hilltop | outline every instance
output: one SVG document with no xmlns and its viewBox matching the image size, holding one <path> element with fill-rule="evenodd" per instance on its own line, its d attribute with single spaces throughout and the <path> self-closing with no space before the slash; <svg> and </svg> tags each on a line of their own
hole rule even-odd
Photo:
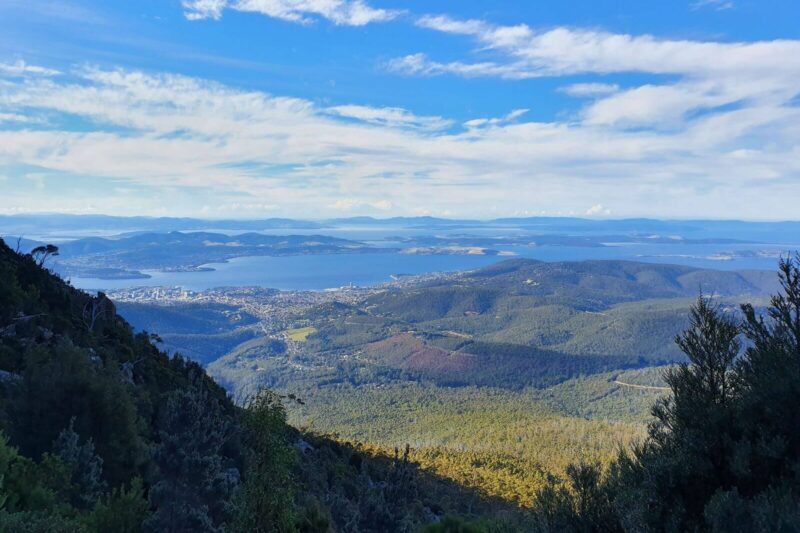
<svg viewBox="0 0 800 533">
<path fill-rule="evenodd" d="M 262 384 L 280 388 L 290 386 L 301 391 L 315 383 L 384 383 L 399 379 L 432 382 L 442 386 L 489 386 L 514 389 L 549 386 L 577 376 L 681 362 L 684 358 L 672 341 L 686 324 L 686 314 L 692 301 L 703 292 L 728 303 L 743 299 L 759 302 L 777 285 L 773 272 L 726 272 L 679 266 L 617 261 L 592 261 L 557 264 L 516 258 L 473 271 L 416 280 L 411 278 L 379 288 L 341 293 L 339 303 L 305 303 L 292 310 L 292 292 L 270 298 L 243 300 L 241 309 L 275 308 L 280 300 L 282 316 L 272 316 L 264 332 L 233 324 L 216 331 L 197 331 L 207 343 L 248 334 L 242 344 L 224 353 L 215 350 L 202 357 L 213 374 L 237 394 Z M 180 336 L 168 313 L 199 316 L 208 305 L 176 302 L 167 306 L 131 306 L 137 317 L 147 316 L 176 348 L 191 345 Z M 312 327 L 300 343 L 290 340 L 285 332 L 295 327 Z M 254 341 L 265 334 L 280 343 Z M 336 301 L 336 293 L 327 293 L 323 299 Z"/>
</svg>

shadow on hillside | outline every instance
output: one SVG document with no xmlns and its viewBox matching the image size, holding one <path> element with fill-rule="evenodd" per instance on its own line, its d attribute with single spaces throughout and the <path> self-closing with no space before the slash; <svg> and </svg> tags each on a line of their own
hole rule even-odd
<svg viewBox="0 0 800 533">
<path fill-rule="evenodd" d="M 467 487 L 423 468 L 409 460 L 404 450 L 397 450 L 393 453 L 373 447 L 338 440 L 331 436 L 296 433 L 297 447 L 301 456 L 299 470 L 303 491 L 329 508 L 337 530 L 345 529 L 347 524 L 354 525 L 361 531 L 391 531 L 400 523 L 420 525 L 433 523 L 445 515 L 458 515 L 468 517 L 491 517 L 505 523 L 521 525 L 525 521 L 526 513 L 520 506 L 503 499 L 487 495 L 479 490 Z"/>
</svg>

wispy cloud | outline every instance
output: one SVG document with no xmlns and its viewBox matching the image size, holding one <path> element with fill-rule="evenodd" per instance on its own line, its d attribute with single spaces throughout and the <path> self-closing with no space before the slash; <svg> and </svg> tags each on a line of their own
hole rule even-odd
<svg viewBox="0 0 800 533">
<path fill-rule="evenodd" d="M 370 23 L 388 21 L 399 15 L 400 11 L 374 8 L 362 0 L 183 0 L 185 15 L 189 20 L 220 19 L 226 9 L 244 12 L 258 13 L 270 17 L 302 24 L 310 24 L 318 17 L 327 19 L 338 25 L 362 26 Z"/>
<path fill-rule="evenodd" d="M 16 113 L 0 113 L 0 122 L 10 122 L 25 123 L 29 123 L 40 122 L 33 117 Z"/>
<path fill-rule="evenodd" d="M 425 130 L 440 130 L 451 126 L 453 121 L 437 116 L 417 116 L 402 108 L 388 107 L 378 108 L 359 105 L 342 105 L 327 108 L 325 112 L 339 117 L 348 118 L 374 124 L 392 127 L 404 127 Z"/>
<path fill-rule="evenodd" d="M 605 83 L 594 82 L 590 83 L 582 83 L 572 84 L 561 88 L 560 91 L 571 96 L 582 97 L 604 96 L 613 93 L 618 92 L 620 88 L 618 84 L 611 84 Z"/>
<path fill-rule="evenodd" d="M 597 214 L 668 216 L 796 217 L 796 198 L 800 197 L 800 110 L 778 97 L 764 95 L 744 105 L 728 106 L 687 118 L 683 99 L 721 98 L 715 86 L 688 79 L 677 86 L 665 119 L 684 117 L 667 127 L 629 129 L 619 119 L 652 120 L 651 102 L 671 100 L 669 95 L 618 91 L 589 104 L 582 119 L 546 122 L 526 120 L 525 110 L 515 110 L 500 118 L 478 118 L 464 126 L 441 128 L 448 118 L 418 116 L 407 110 L 350 105 L 323 107 L 307 100 L 239 89 L 199 78 L 124 70 L 81 68 L 56 77 L 0 73 L 0 113 L 45 115 L 54 119 L 31 129 L 24 124 L 0 122 L 0 173 L 8 178 L 0 184 L 4 210 L 46 209 L 81 210 L 150 213 L 196 213 L 198 205 L 238 205 L 237 216 L 257 216 L 269 205 L 271 214 L 327 216 L 341 212 L 429 213 L 471 217 L 520 212 L 586 212 L 588 206 L 602 205 Z M 50 193 L 44 200 L 24 188 L 36 186 L 26 175 L 34 172 L 42 176 Z M 115 191 L 121 187 L 133 191 L 122 199 Z M 71 120 L 78 120 L 82 127 L 70 128 Z"/>
<path fill-rule="evenodd" d="M 731 0 L 698 0 L 691 3 L 689 7 L 693 10 L 697 10 L 707 8 L 719 11 L 729 10 L 735 8 L 735 3 Z"/>
<path fill-rule="evenodd" d="M 694 112 L 708 112 L 727 106 L 751 107 L 768 106 L 790 106 L 800 91 L 800 41 L 791 40 L 727 43 L 661 39 L 648 35 L 631 35 L 562 27 L 538 31 L 526 25 L 499 26 L 478 20 L 458 20 L 445 16 L 424 16 L 416 21 L 420 27 L 450 34 L 467 36 L 479 45 L 475 53 L 487 60 L 438 62 L 422 52 L 394 59 L 387 64 L 389 70 L 409 75 L 433 75 L 450 74 L 468 77 L 494 77 L 511 80 L 578 75 L 600 75 L 634 73 L 657 76 L 670 75 L 670 81 L 655 79 L 650 83 L 621 90 L 616 84 L 589 82 L 566 86 L 562 91 L 573 96 L 591 96 L 596 98 L 583 112 L 586 123 L 662 127 L 673 127 Z"/>
<path fill-rule="evenodd" d="M 17 75 L 15 76 L 26 75 L 54 76 L 60 74 L 60 72 L 56 70 L 34 65 L 28 65 L 24 60 L 19 60 L 14 63 L 0 63 L 0 73 L 8 75 Z"/>
<path fill-rule="evenodd" d="M 228 7 L 228 0 L 184 0 L 182 4 L 185 10 L 185 16 L 190 20 L 212 19 L 216 20 L 220 19 L 225 8 Z"/>
<path fill-rule="evenodd" d="M 362 208 L 372 209 L 380 211 L 385 211 L 390 210 L 393 206 L 392 202 L 388 200 L 365 201 L 351 198 L 338 200 L 329 206 L 336 210 L 344 211 L 348 212 L 357 209 L 364 209 Z"/>
<path fill-rule="evenodd" d="M 411 74 L 461 73 L 465 75 L 487 75 L 511 78 L 528 78 L 592 73 L 601 74 L 632 72 L 702 76 L 715 75 L 733 75 L 742 73 L 783 75 L 797 72 L 800 67 L 800 41 L 780 40 L 749 43 L 723 43 L 661 39 L 648 35 L 633 35 L 560 27 L 538 32 L 527 25 L 499 26 L 476 20 L 458 21 L 445 16 L 428 16 L 419 18 L 416 25 L 441 32 L 469 36 L 480 45 L 479 52 L 491 51 L 496 58 L 489 61 L 436 63 L 423 53 L 406 56 L 390 63 L 400 70 L 403 65 Z"/>
<path fill-rule="evenodd" d="M 530 109 L 515 109 L 503 117 L 495 118 L 479 118 L 470 120 L 464 123 L 464 126 L 471 129 L 489 126 L 496 126 L 510 123 L 521 117 L 527 113 Z"/>
<path fill-rule="evenodd" d="M 444 74 L 453 74 L 469 78 L 478 77 L 496 77 L 506 79 L 523 79 L 535 77 L 541 77 L 537 74 L 520 69 L 515 65 L 510 65 L 493 62 L 466 62 L 456 61 L 444 63 L 431 60 L 425 53 L 417 53 L 389 60 L 385 65 L 388 71 L 406 75 L 413 75 L 434 76 Z"/>
</svg>

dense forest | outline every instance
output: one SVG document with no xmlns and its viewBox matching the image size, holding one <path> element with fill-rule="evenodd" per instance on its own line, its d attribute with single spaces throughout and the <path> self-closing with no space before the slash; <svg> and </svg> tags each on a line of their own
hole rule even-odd
<svg viewBox="0 0 800 533">
<path fill-rule="evenodd" d="M 676 342 L 689 361 L 669 367 L 664 378 L 670 393 L 649 395 L 635 389 L 622 393 L 607 384 L 617 378 L 563 382 L 558 397 L 531 390 L 452 388 L 447 403 L 420 384 L 356 390 L 343 383 L 340 394 L 350 395 L 348 412 L 315 412 L 330 418 L 330 430 L 373 408 L 387 414 L 367 445 L 287 424 L 287 415 L 303 412 L 311 399 L 259 390 L 236 404 L 199 364 L 161 351 L 158 334 L 135 333 L 107 297 L 78 291 L 47 270 L 48 249 L 24 255 L 0 245 L 0 531 L 42 532 L 77 531 L 650 531 L 797 531 L 800 525 L 800 258 L 780 263 L 781 290 L 764 313 L 746 304 L 738 312 L 701 297 L 693 307 L 687 329 Z M 450 447 L 427 447 L 405 435 L 412 448 L 390 445 L 401 438 L 393 422 L 409 415 L 419 437 L 449 439 L 447 425 L 457 419 L 468 422 L 467 432 L 492 425 L 519 449 L 540 451 L 535 461 L 472 446 L 455 455 Z M 657 397 L 646 434 L 625 427 L 636 417 L 624 411 L 623 403 Z M 573 449 L 551 436 L 554 428 L 572 423 L 577 444 Z M 524 395 L 537 395 L 543 412 L 528 413 Z M 615 419 L 619 422 L 594 421 L 587 405 Z M 504 397 L 505 411 L 491 411 L 495 395 Z M 582 439 L 595 445 L 596 453 L 583 455 Z M 650 373 L 636 376 L 643 384 L 658 383 Z M 482 439 L 480 432 L 471 435 L 474 445 Z M 613 455 L 609 453 L 615 444 L 625 444 Z"/>
</svg>

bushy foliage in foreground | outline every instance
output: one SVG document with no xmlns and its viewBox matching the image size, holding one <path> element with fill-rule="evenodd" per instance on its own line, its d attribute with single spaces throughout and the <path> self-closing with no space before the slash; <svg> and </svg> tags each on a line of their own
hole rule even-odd
<svg viewBox="0 0 800 533">
<path fill-rule="evenodd" d="M 623 452 L 605 473 L 598 465 L 587 464 L 571 467 L 566 484 L 548 488 L 542 493 L 535 509 L 539 528 L 546 531 L 800 531 L 800 309 L 800 256 L 780 262 L 781 293 L 773 297 L 765 315 L 759 314 L 749 305 L 741 306 L 744 317 L 741 323 L 714 306 L 709 299 L 700 298 L 691 313 L 691 326 L 676 341 L 691 361 L 668 372 L 666 379 L 673 393 L 655 404 L 648 438 L 630 452 Z"/>
<path fill-rule="evenodd" d="M 42 267 L 44 260 L 15 253 L 0 241 L 0 456 L 0 531 L 217 531 L 232 520 L 234 494 L 248 474 L 243 467 L 248 448 L 242 441 L 241 413 L 199 365 L 179 357 L 170 358 L 156 347 L 147 333 L 135 334 L 104 295 L 92 296 L 73 288 Z"/>
</svg>

